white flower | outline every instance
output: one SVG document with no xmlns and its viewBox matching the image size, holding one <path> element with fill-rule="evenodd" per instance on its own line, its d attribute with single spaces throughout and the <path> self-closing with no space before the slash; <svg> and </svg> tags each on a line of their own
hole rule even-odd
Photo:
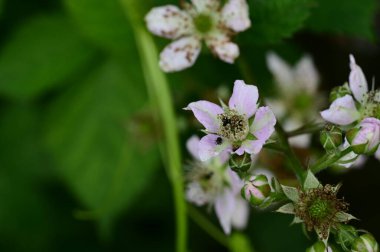
<svg viewBox="0 0 380 252">
<path fill-rule="evenodd" d="M 247 202 L 241 198 L 240 191 L 244 184 L 237 174 L 227 167 L 226 162 L 228 161 L 229 155 L 226 151 L 219 156 L 211 159 L 205 162 L 200 161 L 198 156 L 200 139 L 193 135 L 187 142 L 187 148 L 192 155 L 195 161 L 195 167 L 189 171 L 188 178 L 189 182 L 187 186 L 186 196 L 187 200 L 199 206 L 207 205 L 214 206 L 216 214 L 223 229 L 226 234 L 230 234 L 231 228 L 242 229 L 247 225 L 249 213 L 249 206 Z"/>
<path fill-rule="evenodd" d="M 305 56 L 298 61 L 294 67 L 289 66 L 286 62 L 273 52 L 267 53 L 267 64 L 270 71 L 274 76 L 276 87 L 278 90 L 278 97 L 275 99 L 267 99 L 266 101 L 273 110 L 276 116 L 282 121 L 284 129 L 288 131 L 294 130 L 314 120 L 318 115 L 318 108 L 322 103 L 323 100 L 317 91 L 319 83 L 319 75 L 310 56 Z M 311 140 L 311 134 L 304 134 L 289 139 L 291 145 L 302 148 L 309 147 Z"/>
<path fill-rule="evenodd" d="M 239 56 L 239 49 L 237 45 L 231 41 L 231 35 L 245 30 L 249 28 L 251 24 L 249 17 L 248 3 L 244 0 L 228 0 L 226 4 L 222 7 L 220 5 L 220 0 L 191 0 L 192 4 L 187 4 L 185 9 L 182 10 L 173 5 L 169 5 L 153 8 L 145 17 L 148 29 L 155 35 L 174 40 L 174 41 L 163 50 L 160 56 L 160 66 L 164 72 L 172 72 L 179 71 L 192 66 L 197 58 L 201 50 L 201 43 L 203 39 L 206 44 L 214 54 L 222 60 L 228 63 L 233 63 L 235 59 Z"/>
</svg>

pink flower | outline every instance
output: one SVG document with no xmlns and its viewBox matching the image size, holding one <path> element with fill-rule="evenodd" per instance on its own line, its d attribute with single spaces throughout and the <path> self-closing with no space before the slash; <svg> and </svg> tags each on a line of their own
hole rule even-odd
<svg viewBox="0 0 380 252">
<path fill-rule="evenodd" d="M 257 87 L 253 85 L 247 85 L 241 80 L 237 80 L 234 85 L 233 92 L 228 105 L 223 105 L 223 107 L 207 101 L 199 101 L 191 103 L 184 109 L 191 110 L 197 119 L 205 128 L 208 134 L 200 140 L 199 154 L 199 158 L 203 161 L 207 160 L 212 157 L 216 156 L 225 151 L 241 155 L 245 152 L 251 154 L 258 154 L 266 142 L 274 131 L 274 126 L 276 123 L 276 119 L 273 113 L 269 107 L 258 107 L 257 101 L 259 96 Z M 250 125 L 250 118 L 254 119 Z"/>
<path fill-rule="evenodd" d="M 359 154 L 372 154 L 378 151 L 378 147 L 380 143 L 380 120 L 375 118 L 366 118 L 360 123 L 359 127 L 352 130 L 348 132 L 348 139 L 355 152 Z"/>
</svg>

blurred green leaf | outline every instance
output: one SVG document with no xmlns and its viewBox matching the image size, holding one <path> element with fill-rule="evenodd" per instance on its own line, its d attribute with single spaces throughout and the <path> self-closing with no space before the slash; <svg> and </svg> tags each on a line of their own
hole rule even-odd
<svg viewBox="0 0 380 252">
<path fill-rule="evenodd" d="M 118 0 L 64 0 L 65 7 L 69 13 L 74 19 L 87 37 L 93 40 L 98 45 L 113 51 L 124 51 L 122 52 L 128 51 L 131 41 L 133 41 L 132 32 L 121 6 Z"/>
<path fill-rule="evenodd" d="M 39 16 L 31 19 L 17 30 L 14 33 L 2 50 L 0 54 L 0 93 L 13 98 L 22 99 L 29 99 L 41 94 L 45 91 L 63 83 L 68 78 L 85 65 L 91 60 L 94 53 L 93 49 L 87 45 L 75 31 L 75 30 L 65 18 L 57 15 L 52 15 L 48 16 Z"/>
<path fill-rule="evenodd" d="M 314 0 L 254 0 L 249 1 L 250 13 L 250 17 L 252 21 L 252 28 L 240 35 L 242 41 L 249 43 L 263 44 L 279 42 L 281 39 L 290 37 L 296 31 L 303 27 L 305 21 L 309 16 L 311 7 Z"/>
<path fill-rule="evenodd" d="M 240 233 L 233 233 L 229 240 L 230 242 L 230 248 L 231 252 L 254 252 L 249 240 L 244 234 Z"/>
<path fill-rule="evenodd" d="M 363 0 L 359 1 L 353 0 L 344 1 L 336 0 L 316 0 L 317 4 L 315 5 L 318 7 L 313 10 L 312 14 L 307 22 L 307 27 L 316 32 L 320 32 L 333 33 L 355 37 L 363 37 L 372 40 L 374 37 L 374 21 L 378 3 L 376 0 Z"/>
<path fill-rule="evenodd" d="M 74 87 L 62 96 L 53 104 L 47 120 L 47 142 L 55 157 L 60 171 L 68 185 L 90 212 L 81 212 L 78 216 L 96 218 L 103 224 L 110 224 L 119 213 L 128 207 L 149 182 L 157 165 L 158 156 L 154 146 L 153 134 L 150 126 L 152 122 L 148 114 L 142 113 L 142 108 L 146 102 L 145 87 L 141 81 L 126 73 L 128 65 L 113 61 L 108 61 L 93 72 L 83 84 Z"/>
</svg>

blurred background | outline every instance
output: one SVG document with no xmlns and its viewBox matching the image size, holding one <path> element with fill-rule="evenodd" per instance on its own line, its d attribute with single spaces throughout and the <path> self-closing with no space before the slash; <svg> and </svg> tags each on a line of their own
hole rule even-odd
<svg viewBox="0 0 380 252">
<path fill-rule="evenodd" d="M 140 61 L 130 24 L 119 0 L 0 0 L 0 251 L 174 251 L 175 226 L 172 194 L 164 164 L 160 158 L 158 144 L 161 140 L 153 121 Z M 199 132 L 200 125 L 196 123 L 190 114 L 182 110 L 189 102 L 199 99 L 217 100 L 217 96 L 230 92 L 234 80 L 243 78 L 259 87 L 261 96 L 273 96 L 275 92 L 272 77 L 267 68 L 265 56 L 268 51 L 275 51 L 291 64 L 307 53 L 312 56 L 321 77 L 321 91 L 327 95 L 330 89 L 348 80 L 348 54 L 353 53 L 369 80 L 380 77 L 380 53 L 378 40 L 380 33 L 379 1 L 374 0 L 249 0 L 252 28 L 236 37 L 242 55 L 235 65 L 228 65 L 216 59 L 206 49 L 191 69 L 168 75 L 178 118 L 182 148 L 188 136 Z M 379 162 L 371 157 L 362 168 L 342 171 L 324 171 L 320 177 L 323 182 L 332 183 L 344 182 L 341 193 L 350 204 L 350 212 L 360 219 L 354 226 L 370 231 L 379 241 L 380 237 L 380 212 L 378 208 L 380 185 Z M 301 226 L 289 226 L 291 216 L 252 210 L 249 226 L 244 233 L 254 248 L 259 252 L 302 251 L 313 243 L 302 234 Z M 194 251 L 226 251 L 189 218 L 189 250 Z M 168 4 L 179 4 L 174 0 L 134 0 L 140 5 L 141 17 L 153 7 Z M 277 164 L 272 167 L 283 178 L 292 179 L 290 173 Z M 213 213 L 200 209 L 219 229 L 219 224 Z M 165 39 L 155 38 L 159 51 L 170 41 Z M 321 152 L 316 136 L 313 152 Z M 184 163 L 190 157 L 183 148 Z"/>
</svg>

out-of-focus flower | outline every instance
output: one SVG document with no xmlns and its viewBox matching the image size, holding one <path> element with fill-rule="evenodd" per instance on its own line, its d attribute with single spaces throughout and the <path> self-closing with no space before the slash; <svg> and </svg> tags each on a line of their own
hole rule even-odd
<svg viewBox="0 0 380 252">
<path fill-rule="evenodd" d="M 318 94 L 319 75 L 310 56 L 304 56 L 293 68 L 273 52 L 267 54 L 267 64 L 270 71 L 273 74 L 278 91 L 276 98 L 266 100 L 268 104 L 273 110 L 276 116 L 282 123 L 286 131 L 290 131 L 299 128 L 308 123 L 315 120 L 318 116 L 319 109 L 323 103 L 323 99 L 321 95 Z M 302 148 L 308 147 L 311 141 L 311 136 L 309 133 L 289 138 L 291 145 Z"/>
<path fill-rule="evenodd" d="M 229 106 L 223 105 L 223 107 L 207 101 L 199 101 L 190 103 L 185 109 L 193 112 L 198 121 L 204 125 L 205 130 L 208 134 L 201 139 L 199 149 L 199 158 L 203 161 L 218 155 L 224 151 L 241 155 L 245 152 L 251 154 L 258 154 L 265 143 L 273 133 L 276 119 L 273 113 L 269 107 L 258 107 L 257 101 L 259 97 L 257 87 L 253 85 L 247 85 L 241 80 L 236 80 L 234 86 L 233 93 L 229 101 Z"/>
<path fill-rule="evenodd" d="M 238 229 L 243 229 L 247 225 L 249 213 L 249 206 L 247 202 L 241 198 L 240 191 L 244 184 L 237 174 L 229 169 L 227 163 L 228 157 L 228 153 L 225 152 L 221 155 L 203 162 L 199 159 L 198 150 L 199 152 L 200 141 L 198 137 L 194 136 L 187 141 L 187 147 L 194 159 L 192 166 L 187 175 L 188 184 L 187 185 L 186 194 L 187 200 L 199 206 L 202 206 L 207 204 L 214 207 L 216 214 L 223 229 L 226 234 L 231 233 L 231 227 Z"/>
<path fill-rule="evenodd" d="M 249 16 L 248 3 L 244 0 L 228 0 L 226 4 L 221 8 L 220 0 L 191 0 L 192 4 L 186 3 L 183 10 L 173 5 L 169 5 L 153 8 L 145 17 L 148 29 L 155 35 L 174 40 L 174 41 L 165 48 L 160 55 L 160 66 L 163 71 L 168 72 L 179 71 L 192 66 L 197 58 L 201 50 L 201 43 L 203 39 L 214 55 L 228 63 L 233 63 L 235 59 L 239 56 L 239 49 L 237 45 L 231 41 L 231 36 L 247 29 L 252 25 Z"/>
</svg>

